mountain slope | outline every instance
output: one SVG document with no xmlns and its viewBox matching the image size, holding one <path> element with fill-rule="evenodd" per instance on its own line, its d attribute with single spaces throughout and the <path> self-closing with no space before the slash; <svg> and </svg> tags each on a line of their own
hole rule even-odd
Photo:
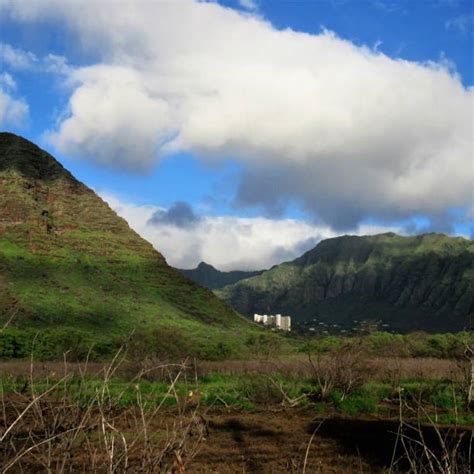
<svg viewBox="0 0 474 474">
<path fill-rule="evenodd" d="M 194 269 L 180 269 L 179 271 L 184 275 L 200 285 L 212 289 L 219 289 L 237 282 L 241 280 L 259 275 L 264 271 L 231 271 L 227 272 L 219 271 L 211 265 L 202 262 Z"/>
<path fill-rule="evenodd" d="M 389 324 L 392 328 L 403 331 L 418 329 L 444 331 L 457 331 L 469 326 L 474 310 L 474 242 L 461 238 L 454 238 L 439 234 L 429 234 L 412 237 L 403 237 L 391 233 L 374 236 L 346 236 L 325 240 L 296 260 L 276 266 L 259 276 L 238 282 L 216 293 L 239 311 L 249 316 L 255 312 L 278 312 L 291 314 L 296 321 L 318 320 L 351 326 L 354 320 L 376 319 Z"/>
<path fill-rule="evenodd" d="M 165 259 L 147 242 L 140 237 L 91 190 L 78 181 L 51 156 L 27 140 L 9 133 L 0 133 L 0 317 L 4 321 L 15 313 L 11 326 L 24 329 L 61 331 L 65 334 L 76 334 L 76 338 L 97 341 L 108 347 L 115 341 L 134 330 L 148 332 L 160 327 L 180 343 L 205 355 L 206 351 L 229 350 L 236 336 L 247 331 L 250 325 L 208 290 L 197 285 L 166 264 Z M 160 346 L 160 333 L 151 343 Z"/>
</svg>

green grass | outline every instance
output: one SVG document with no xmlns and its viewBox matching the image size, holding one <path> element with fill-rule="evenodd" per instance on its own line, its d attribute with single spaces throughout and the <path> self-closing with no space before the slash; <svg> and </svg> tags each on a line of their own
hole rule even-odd
<svg viewBox="0 0 474 474">
<path fill-rule="evenodd" d="M 384 332 L 378 332 L 360 337 L 329 336 L 318 336 L 304 341 L 297 347 L 300 353 L 322 354 L 337 351 L 342 348 L 351 349 L 356 352 L 363 351 L 368 354 L 376 356 L 386 357 L 387 355 L 401 357 L 427 357 L 445 359 L 462 358 L 466 347 L 474 347 L 474 333 L 465 331 L 460 333 L 429 334 L 420 332 L 407 334 L 395 334 Z"/>
<path fill-rule="evenodd" d="M 377 406 L 378 402 L 376 398 L 372 396 L 352 396 L 346 399 L 345 399 L 339 403 L 338 408 L 342 413 L 352 416 L 356 416 L 362 414 L 369 414 L 377 412 Z"/>
<path fill-rule="evenodd" d="M 271 377 L 261 374 L 234 375 L 215 373 L 200 376 L 197 381 L 181 377 L 174 387 L 177 399 L 173 391 L 169 392 L 169 382 L 162 380 L 144 380 L 132 381 L 117 377 L 111 379 L 104 394 L 107 398 L 121 406 L 132 406 L 138 404 L 139 398 L 147 408 L 160 405 L 172 407 L 183 403 L 190 391 L 199 393 L 200 404 L 206 407 L 224 407 L 249 411 L 276 406 L 282 406 L 284 401 L 282 390 L 291 400 L 302 397 L 297 407 L 306 406 L 321 415 L 339 413 L 344 416 L 353 417 L 378 414 L 398 417 L 398 394 L 388 382 L 370 381 L 360 386 L 344 397 L 338 389 L 333 389 L 325 401 L 319 401 L 314 396 L 318 391 L 317 385 L 310 379 L 302 380 L 292 376 L 275 375 Z M 427 414 L 421 413 L 422 420 L 430 423 L 430 418 L 441 424 L 474 424 L 474 415 L 465 409 L 460 396 L 460 386 L 448 381 L 416 380 L 405 380 L 400 383 L 403 403 L 413 404 L 415 400 L 425 408 Z M 103 389 L 103 379 L 89 376 L 84 378 L 75 377 L 67 381 L 67 392 L 75 403 L 86 406 L 91 399 Z M 24 388 L 26 379 L 22 377 L 4 377 L 0 382 L 0 391 L 5 394 Z M 38 394 L 49 388 L 56 381 L 41 379 L 35 381 L 35 390 Z M 62 382 L 55 391 L 60 397 L 64 392 L 66 385 Z M 392 407 L 391 411 L 387 411 L 387 404 L 390 400 Z"/>
<path fill-rule="evenodd" d="M 44 359 L 61 358 L 64 350 L 70 350 L 79 359 L 93 345 L 92 357 L 98 360 L 113 356 L 117 348 L 133 332 L 135 340 L 146 339 L 139 355 L 139 344 L 134 344 L 135 356 L 183 357 L 188 355 L 211 359 L 252 355 L 252 348 L 244 343 L 249 337 L 263 332 L 216 298 L 210 290 L 198 286 L 167 265 L 163 257 L 147 242 L 141 238 L 94 193 L 76 180 L 51 157 L 37 151 L 32 144 L 11 137 L 12 143 L 0 157 L 0 211 L 5 222 L 13 224 L 1 228 L 0 245 L 0 326 L 16 313 L 8 328 L 0 337 L 0 358 L 25 357 L 34 345 L 35 355 Z"/>
<path fill-rule="evenodd" d="M 75 358 L 81 358 L 93 344 L 93 359 L 109 358 L 131 332 L 147 340 L 141 350 L 143 356 L 152 355 L 180 357 L 191 355 L 206 359 L 218 359 L 252 354 L 251 348 L 245 343 L 253 333 L 258 338 L 263 330 L 249 324 L 241 317 L 216 299 L 209 290 L 198 287 L 158 260 L 119 254 L 113 261 L 108 257 L 97 255 L 78 255 L 76 250 L 61 248 L 60 255 L 35 254 L 4 239 L 0 239 L 0 264 L 3 278 L 7 281 L 10 298 L 21 302 L 20 310 L 7 330 L 0 337 L 0 358 L 23 357 L 28 355 L 34 338 L 38 357 L 45 359 L 61 358 L 63 349 L 71 348 Z M 9 317 L 9 309 L 0 307 L 0 323 Z M 170 334 L 175 344 L 172 348 L 167 338 Z M 139 357 L 137 345 L 135 352 Z"/>
</svg>

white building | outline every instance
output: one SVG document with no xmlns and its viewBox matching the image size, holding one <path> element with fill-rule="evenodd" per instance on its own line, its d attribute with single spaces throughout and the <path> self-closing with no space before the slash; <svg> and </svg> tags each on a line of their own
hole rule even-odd
<svg viewBox="0 0 474 474">
<path fill-rule="evenodd" d="M 275 327 L 277 328 L 281 328 L 281 320 L 282 318 L 281 314 L 277 314 L 276 316 L 275 314 Z"/>
<path fill-rule="evenodd" d="M 262 315 L 255 313 L 254 316 L 254 322 L 262 324 L 266 326 L 278 329 L 285 331 L 291 331 L 291 316 L 282 316 L 281 314 L 271 315 Z"/>
<path fill-rule="evenodd" d="M 260 315 L 256 313 L 254 315 L 254 322 L 259 323 L 263 323 L 263 315 Z"/>
<path fill-rule="evenodd" d="M 282 316 L 281 318 L 280 329 L 284 331 L 291 331 L 291 317 L 289 316 Z"/>
</svg>

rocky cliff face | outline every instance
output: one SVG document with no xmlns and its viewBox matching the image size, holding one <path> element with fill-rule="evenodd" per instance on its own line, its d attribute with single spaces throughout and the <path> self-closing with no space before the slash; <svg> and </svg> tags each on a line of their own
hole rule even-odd
<svg viewBox="0 0 474 474">
<path fill-rule="evenodd" d="M 352 320 L 375 319 L 388 323 L 399 331 L 415 329 L 453 331 L 460 330 L 470 325 L 474 310 L 474 242 L 461 238 L 454 238 L 439 234 L 429 234 L 412 237 L 402 237 L 392 233 L 368 237 L 346 236 L 324 241 L 298 259 L 278 266 L 251 280 L 245 280 L 225 288 L 218 294 L 243 314 L 250 315 L 254 312 L 283 312 L 292 314 L 296 320 L 317 319 L 350 324 Z"/>
<path fill-rule="evenodd" d="M 155 328 L 161 325 L 177 327 L 184 331 L 191 327 L 194 335 L 202 323 L 204 332 L 210 323 L 216 328 L 242 327 L 247 325 L 235 312 L 217 298 L 208 290 L 197 285 L 166 264 L 165 259 L 113 212 L 93 191 L 77 180 L 50 155 L 25 139 L 9 133 L 0 133 L 0 323 L 7 318 L 14 307 L 17 314 L 12 324 L 17 327 L 72 327 L 102 335 L 125 334 L 137 328 Z"/>
<path fill-rule="evenodd" d="M 194 269 L 182 269 L 178 271 L 182 272 L 187 277 L 202 286 L 212 289 L 219 289 L 237 282 L 241 280 L 259 275 L 264 271 L 234 271 L 224 272 L 218 270 L 211 265 L 202 262 Z"/>
</svg>

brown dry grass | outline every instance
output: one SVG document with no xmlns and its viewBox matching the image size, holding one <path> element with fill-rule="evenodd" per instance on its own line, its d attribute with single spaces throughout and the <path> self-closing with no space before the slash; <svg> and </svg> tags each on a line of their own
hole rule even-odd
<svg viewBox="0 0 474 474">
<path fill-rule="evenodd" d="M 142 397 L 139 381 L 145 371 L 139 373 L 129 382 L 135 389 L 136 400 L 133 406 L 125 408 L 121 402 L 125 392 L 111 394 L 110 385 L 123 361 L 123 355 L 119 351 L 112 362 L 100 368 L 101 380 L 94 393 L 80 396 L 90 374 L 88 364 L 76 365 L 71 371 L 66 359 L 62 366 L 43 367 L 47 374 L 52 376 L 51 369 L 62 370 L 47 386 L 37 384 L 37 375 L 32 361 L 29 367 L 29 374 L 23 387 L 18 391 L 1 395 L 0 406 L 0 460 L 1 472 L 110 472 L 141 472 L 145 473 L 164 472 L 184 472 L 185 467 L 196 455 L 206 435 L 206 427 L 198 411 L 200 405 L 189 405 L 186 398 L 178 397 L 175 386 L 181 377 L 186 363 L 179 367 L 172 365 L 159 367 L 163 371 L 168 370 L 169 387 L 165 398 L 158 404 L 147 403 Z M 162 415 L 164 400 L 168 397 L 175 397 L 178 410 L 170 420 Z"/>
<path fill-rule="evenodd" d="M 459 377 L 459 371 L 458 362 L 454 360 L 429 358 L 364 357 L 364 364 L 370 372 L 372 379 L 398 378 L 437 379 L 449 378 L 456 381 Z M 307 356 L 294 357 L 271 360 L 230 360 L 217 362 L 205 361 L 189 361 L 185 371 L 189 375 L 205 375 L 211 373 L 219 373 L 232 375 L 245 374 L 280 374 L 286 376 L 295 376 L 305 378 L 312 376 L 312 369 L 308 362 Z M 116 375 L 129 380 L 141 373 L 145 377 L 167 380 L 172 366 L 161 361 L 148 361 L 141 363 L 124 361 L 116 371 Z M 0 363 L 0 377 L 30 376 L 30 361 L 6 361 Z M 64 364 L 60 362 L 36 362 L 34 366 L 34 378 L 59 378 L 64 372 Z M 101 376 L 108 365 L 103 363 L 88 363 L 88 376 Z M 83 364 L 77 363 L 68 363 L 68 370 L 70 374 L 76 376 L 80 375 Z M 323 355 L 321 359 L 323 364 L 329 359 Z M 181 368 L 181 364 L 176 364 L 174 369 Z"/>
</svg>

